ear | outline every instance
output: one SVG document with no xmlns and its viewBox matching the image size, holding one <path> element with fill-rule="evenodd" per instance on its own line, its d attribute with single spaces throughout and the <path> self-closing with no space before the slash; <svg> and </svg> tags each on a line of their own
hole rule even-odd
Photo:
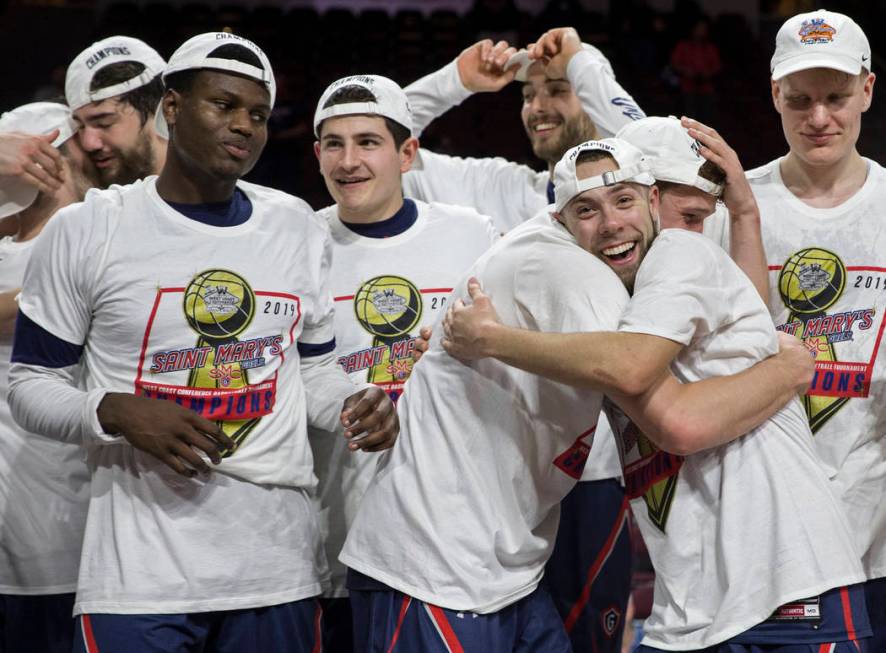
<svg viewBox="0 0 886 653">
<path fill-rule="evenodd" d="M 401 174 L 405 173 L 409 171 L 417 155 L 419 147 L 419 143 L 418 139 L 414 137 L 410 137 L 404 141 L 399 150 L 400 162 L 400 170 Z"/>
<path fill-rule="evenodd" d="M 777 112 L 780 114 L 782 113 L 781 106 L 781 92 L 777 82 L 773 79 L 770 79 L 771 85 L 771 94 L 774 106 Z"/>
<path fill-rule="evenodd" d="M 181 107 L 181 94 L 173 89 L 168 89 L 163 96 L 161 103 L 161 108 L 166 122 L 171 128 L 176 122 L 177 116 Z"/>
<path fill-rule="evenodd" d="M 553 219 L 557 221 L 565 227 L 566 225 L 565 219 L 563 217 L 561 213 L 556 211 L 551 211 L 550 215 Z"/>
<path fill-rule="evenodd" d="M 654 185 L 650 187 L 649 198 L 650 210 L 653 215 L 659 215 L 660 199 L 660 192 L 658 186 Z"/>
<path fill-rule="evenodd" d="M 320 160 L 320 143 L 319 141 L 315 141 L 313 146 L 314 154 L 318 161 Z"/>
<path fill-rule="evenodd" d="M 863 87 L 864 101 L 862 112 L 865 112 L 871 107 L 873 88 L 877 76 L 873 73 L 869 73 Z"/>
</svg>

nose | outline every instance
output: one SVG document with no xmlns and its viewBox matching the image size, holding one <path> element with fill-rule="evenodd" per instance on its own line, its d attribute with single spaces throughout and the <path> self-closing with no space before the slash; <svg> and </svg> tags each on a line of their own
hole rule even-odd
<svg viewBox="0 0 886 653">
<path fill-rule="evenodd" d="M 604 207 L 601 212 L 601 218 L 599 224 L 599 233 L 602 235 L 612 235 L 619 232 L 623 226 L 622 221 L 617 211 Z"/>
<path fill-rule="evenodd" d="M 85 125 L 80 128 L 78 135 L 79 141 L 83 150 L 90 153 L 92 152 L 96 152 L 102 149 L 103 143 L 98 129 L 96 129 Z"/>
<path fill-rule="evenodd" d="M 339 164 L 346 170 L 352 170 L 356 168 L 360 165 L 360 160 L 358 154 L 358 149 L 356 145 L 352 143 L 346 143 L 343 148 L 342 156 Z"/>
<path fill-rule="evenodd" d="M 822 129 L 826 127 L 829 121 L 830 116 L 827 108 L 824 103 L 815 103 L 811 109 L 809 117 L 809 122 L 811 126 L 818 129 Z"/>
<path fill-rule="evenodd" d="M 246 108 L 242 108 L 231 112 L 231 116 L 230 129 L 235 132 L 242 134 L 246 136 L 251 136 L 253 132 L 253 126 L 252 117 Z"/>
<path fill-rule="evenodd" d="M 548 105 L 548 99 L 547 94 L 543 91 L 535 93 L 528 105 L 528 107 L 531 113 L 543 113 L 546 109 Z"/>
</svg>

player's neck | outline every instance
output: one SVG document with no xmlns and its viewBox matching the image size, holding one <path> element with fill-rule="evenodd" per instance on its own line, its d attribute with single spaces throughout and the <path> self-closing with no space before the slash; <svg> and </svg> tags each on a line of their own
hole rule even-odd
<svg viewBox="0 0 886 653">
<path fill-rule="evenodd" d="M 151 174 L 160 175 L 165 165 L 167 152 L 167 141 L 154 132 L 152 136 L 152 146 L 154 157 L 154 161 L 155 167 Z"/>
<path fill-rule="evenodd" d="M 849 157 L 835 165 L 827 166 L 813 166 L 803 161 L 792 153 L 787 155 L 780 165 L 780 172 L 784 184 L 792 194 L 809 206 L 816 208 L 832 208 L 840 205 L 853 196 L 865 183 L 867 176 L 867 164 L 854 149 Z"/>
<path fill-rule="evenodd" d="M 355 224 L 371 224 L 381 222 L 391 218 L 403 207 L 404 201 L 402 193 L 398 193 L 390 198 L 380 206 L 355 209 L 349 209 L 342 205 L 338 205 L 339 217 L 344 222 Z"/>
<path fill-rule="evenodd" d="M 212 175 L 207 171 L 191 166 L 185 165 L 182 160 L 168 150 L 165 163 L 156 183 L 156 189 L 161 198 L 169 202 L 187 204 L 221 203 L 232 199 L 237 179 L 226 178 L 221 179 Z"/>
</svg>

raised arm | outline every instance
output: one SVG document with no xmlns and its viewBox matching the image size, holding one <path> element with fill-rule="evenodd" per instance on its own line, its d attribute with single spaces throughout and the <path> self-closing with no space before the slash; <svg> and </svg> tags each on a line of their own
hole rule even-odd
<svg viewBox="0 0 886 653">
<path fill-rule="evenodd" d="M 64 180 L 60 152 L 50 144 L 58 135 L 58 129 L 48 134 L 37 136 L 13 132 L 0 134 L 0 177 L 14 177 L 42 192 L 51 193 L 59 189 Z"/>
<path fill-rule="evenodd" d="M 730 256 L 751 280 L 764 302 L 769 302 L 769 275 L 762 237 L 759 209 L 737 154 L 715 130 L 695 120 L 685 117 L 681 119 L 682 125 L 689 130 L 689 134 L 703 145 L 699 152 L 704 158 L 720 166 L 727 174 L 722 199 L 729 213 Z"/>
</svg>

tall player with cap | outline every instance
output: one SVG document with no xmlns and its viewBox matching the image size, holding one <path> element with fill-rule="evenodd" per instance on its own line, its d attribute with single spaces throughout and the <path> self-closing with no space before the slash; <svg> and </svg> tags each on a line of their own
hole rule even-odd
<svg viewBox="0 0 886 653">
<path fill-rule="evenodd" d="M 732 422 L 741 438 L 733 430 L 660 441 L 639 421 L 638 427 L 613 417 L 624 462 L 626 488 L 656 571 L 655 600 L 641 651 L 771 652 L 863 651 L 870 632 L 864 606 L 863 573 L 841 503 L 830 487 L 796 397 L 754 430 Z M 581 234 L 580 243 L 617 273 L 632 296 L 615 333 L 542 333 L 518 327 L 504 315 L 500 323 L 486 296 L 472 285 L 473 307 L 451 309 L 444 324 L 448 336 L 442 345 L 464 360 L 490 356 L 547 378 L 581 387 L 602 388 L 616 400 L 649 392 L 669 367 L 684 383 L 738 372 L 778 349 L 778 338 L 765 306 L 751 282 L 721 248 L 702 235 L 683 229 L 664 229 L 656 238 L 654 220 L 620 209 L 619 202 L 627 201 L 619 176 L 630 174 L 630 162 L 616 156 L 598 160 L 594 169 L 582 171 L 572 163 L 581 149 L 603 149 L 595 142 L 573 150 L 555 169 L 558 216 Z M 725 403 L 743 403 L 747 397 L 739 392 Z M 799 356 L 811 363 L 804 347 Z"/>
<path fill-rule="evenodd" d="M 411 371 L 413 346 L 421 324 L 433 322 L 442 313 L 449 293 L 466 270 L 497 238 L 491 220 L 468 208 L 403 198 L 401 177 L 411 166 L 419 144 L 412 134 L 412 114 L 405 93 L 393 80 L 377 75 L 354 75 L 333 82 L 320 97 L 314 117 L 317 156 L 326 187 L 336 203 L 317 213 L 328 222 L 334 242 L 330 284 L 336 303 L 336 358 L 355 383 L 370 382 L 382 387 L 396 402 Z M 331 587 L 323 593 L 332 599 L 324 604 L 324 650 L 352 652 L 350 612 L 345 585 L 345 568 L 337 559 L 347 531 L 377 463 L 376 455 L 347 456 L 344 439 L 321 431 L 312 433 L 311 442 L 315 460 L 327 557 L 331 568 Z"/>
<path fill-rule="evenodd" d="M 350 531 L 340 559 L 355 571 L 349 579 L 358 642 L 366 642 L 367 650 L 389 650 L 395 641 L 409 651 L 572 651 L 562 620 L 539 583 L 556 535 L 559 503 L 577 481 L 592 443 L 602 395 L 530 375 L 490 359 L 465 366 L 433 345 L 413 372 L 399 406 L 404 429 L 397 447 L 381 461 Z M 587 236 L 581 223 L 572 219 L 568 228 L 542 214 L 509 233 L 478 260 L 468 273 L 480 277 L 499 301 L 508 321 L 528 329 L 613 329 L 629 297 L 615 275 L 587 251 Z M 771 414 L 808 380 L 809 360 L 802 346 L 739 376 L 683 385 L 665 373 L 654 390 L 637 397 L 622 397 L 625 407 L 663 442 L 740 433 Z M 607 211 L 616 210 L 651 228 L 651 213 L 657 209 L 657 192 L 638 151 L 625 142 L 610 140 L 595 145 L 618 158 L 623 167 L 600 176 L 597 163 L 577 160 L 581 177 L 570 184 L 576 194 L 604 193 Z M 747 399 L 739 406 L 729 399 L 734 391 Z"/>
<path fill-rule="evenodd" d="M 788 154 L 747 174 L 759 204 L 771 282 L 769 306 L 778 329 L 802 338 L 815 353 L 817 374 L 803 401 L 818 451 L 843 501 L 858 541 L 867 577 L 867 603 L 874 632 L 873 651 L 886 650 L 886 354 L 883 349 L 886 319 L 886 238 L 882 210 L 886 195 L 886 173 L 881 165 L 860 155 L 857 148 L 863 114 L 871 105 L 875 76 L 871 71 L 871 48 L 861 28 L 848 16 L 822 10 L 790 17 L 779 30 L 771 63 L 771 92 L 789 148 Z"/>
<path fill-rule="evenodd" d="M 0 136 L 13 133 L 42 139 L 46 134 L 55 135 L 50 145 L 57 149 L 62 185 L 55 190 L 39 190 L 17 177 L 0 179 L 0 214 L 17 226 L 15 235 L 0 239 L 0 373 L 0 513 L 4 525 L 0 529 L 0 648 L 6 652 L 43 651 L 54 653 L 69 653 L 74 631 L 72 612 L 89 491 L 89 476 L 76 443 L 63 443 L 23 431 L 12 419 L 7 402 L 7 380 L 18 294 L 33 247 L 45 224 L 58 209 L 81 200 L 92 183 L 82 168 L 90 165 L 73 137 L 76 129 L 68 108 L 61 104 L 42 102 L 20 106 L 0 117 Z"/>
<path fill-rule="evenodd" d="M 139 39 L 125 36 L 112 36 L 92 44 L 77 55 L 68 67 L 65 84 L 65 96 L 79 126 L 78 137 L 82 147 L 89 155 L 98 171 L 102 188 L 114 184 L 127 184 L 162 171 L 166 151 L 166 140 L 156 132 L 154 116 L 163 93 L 163 85 L 160 77 L 166 63 L 155 50 Z"/>
<path fill-rule="evenodd" d="M 35 248 L 34 256 L 52 264 L 29 267 L 24 284 L 10 376 L 12 412 L 23 427 L 64 440 L 82 439 L 87 450 L 92 489 L 74 610 L 78 617 L 75 650 L 167 651 L 172 650 L 315 651 L 320 626 L 316 602 L 322 569 L 315 512 L 309 494 L 314 479 L 305 422 L 332 429 L 345 399 L 347 431 L 364 449 L 387 446 L 396 432 L 396 414 L 383 392 L 371 388 L 358 392 L 334 362 L 331 299 L 326 288 L 330 252 L 327 227 L 297 198 L 238 180 L 252 167 L 264 147 L 275 88 L 269 60 L 254 43 L 229 34 L 213 33 L 192 37 L 173 54 L 165 74 L 164 116 L 170 127 L 169 151 L 161 176 L 91 194 L 84 203 L 59 212 Z M 82 387 L 73 385 L 73 369 L 82 363 Z"/>
</svg>

